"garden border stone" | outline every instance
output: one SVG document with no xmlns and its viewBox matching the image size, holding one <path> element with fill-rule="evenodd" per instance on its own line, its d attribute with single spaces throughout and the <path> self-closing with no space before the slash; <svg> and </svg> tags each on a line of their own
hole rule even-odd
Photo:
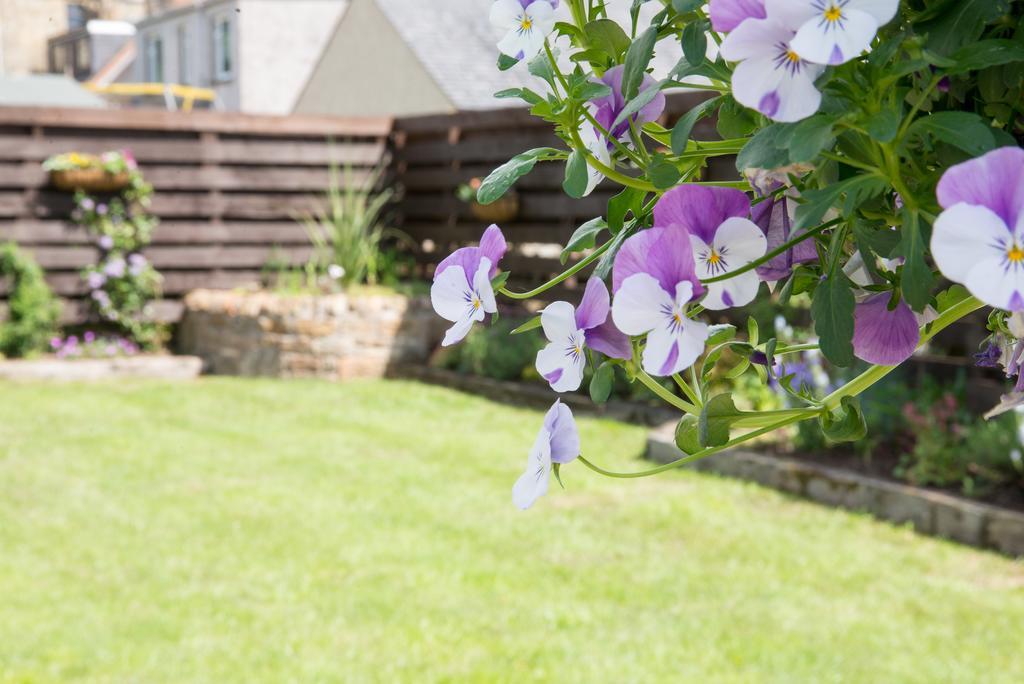
<svg viewBox="0 0 1024 684">
<path fill-rule="evenodd" d="M 909 523 L 920 533 L 941 537 L 977 547 L 992 549 L 1011 556 L 1024 556 L 1024 513 L 966 500 L 950 495 L 863 475 L 843 469 L 734 449 L 687 464 L 687 468 L 751 481 L 827 505 L 869 513 L 878 518 L 899 524 Z M 658 463 L 668 463 L 685 455 L 674 443 L 675 423 L 669 423 L 651 431 L 648 438 L 645 458 Z"/>
<path fill-rule="evenodd" d="M 124 357 L 61 359 L 50 357 L 39 359 L 0 360 L 0 380 L 23 381 L 89 381 L 126 378 L 139 378 L 169 380 L 190 380 L 198 377 L 202 369 L 202 360 L 194 356 L 178 356 L 163 354 L 154 354 Z"/>
</svg>

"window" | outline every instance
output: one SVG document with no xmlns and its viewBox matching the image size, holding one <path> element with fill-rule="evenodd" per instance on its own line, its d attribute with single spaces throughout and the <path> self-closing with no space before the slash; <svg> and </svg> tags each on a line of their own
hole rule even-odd
<svg viewBox="0 0 1024 684">
<path fill-rule="evenodd" d="M 191 68 L 189 60 L 190 50 L 190 33 L 186 24 L 180 24 L 177 29 L 177 61 L 178 70 L 177 79 L 180 84 L 188 85 L 192 83 L 192 79 Z"/>
<path fill-rule="evenodd" d="M 83 77 L 88 76 L 91 70 L 91 62 L 89 38 L 85 37 L 76 41 L 74 45 L 74 75 Z"/>
<path fill-rule="evenodd" d="M 221 81 L 230 80 L 233 76 L 233 46 L 234 39 L 233 32 L 233 24 L 230 15 L 223 15 L 215 18 L 213 24 L 213 34 L 214 76 L 216 80 Z"/>
<path fill-rule="evenodd" d="M 67 53 L 67 49 L 66 45 L 60 44 L 55 44 L 51 46 L 51 73 L 65 73 L 68 67 Z"/>
<path fill-rule="evenodd" d="M 144 67 L 145 69 L 145 81 L 152 83 L 160 83 L 164 82 L 163 41 L 158 35 L 151 34 L 146 36 L 144 41 L 145 49 Z"/>
</svg>

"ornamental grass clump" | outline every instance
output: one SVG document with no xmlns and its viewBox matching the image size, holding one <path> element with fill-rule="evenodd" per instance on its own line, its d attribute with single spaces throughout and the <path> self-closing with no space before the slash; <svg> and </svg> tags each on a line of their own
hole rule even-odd
<svg viewBox="0 0 1024 684">
<path fill-rule="evenodd" d="M 563 164 L 565 193 L 579 199 L 602 183 L 619 186 L 604 216 L 581 225 L 565 246 L 563 262 L 575 253 L 583 257 L 547 283 L 525 293 L 510 289 L 500 261 L 509 248 L 499 226 L 488 227 L 479 246 L 460 249 L 437 266 L 431 295 L 437 313 L 452 323 L 444 344 L 459 343 L 474 325 L 496 315 L 498 297 L 530 301 L 571 278 L 588 282 L 580 303 L 552 302 L 515 334 L 542 333 L 549 343 L 537 354 L 537 370 L 557 393 L 580 388 L 587 363 L 593 367 L 590 396 L 600 402 L 617 374 L 641 385 L 682 413 L 676 441 L 685 453 L 673 463 L 644 471 L 612 472 L 581 456 L 582 465 L 613 478 L 653 475 L 806 420 L 832 442 L 861 440 L 868 429 L 857 398 L 948 326 L 982 308 L 990 310 L 984 363 L 1002 368 L 1018 382 L 993 413 L 1024 406 L 1024 154 L 1020 146 L 1024 125 L 1024 3 L 976 3 L 968 13 L 943 0 L 737 0 L 632 2 L 628 19 L 620 24 L 601 0 L 496 0 L 491 6 L 499 69 L 526 69 L 545 86 L 504 90 L 497 97 L 520 99 L 553 128 L 562 145 L 523 151 L 482 181 L 475 197 L 482 205 L 495 201 L 539 163 Z M 710 325 L 709 315 L 767 298 L 781 311 L 790 300 L 809 301 L 814 333 L 793 341 L 760 334 L 757 326 Z M 578 456 L 578 442 L 549 445 L 573 418 L 554 405 L 513 497 L 524 508 L 546 491 L 548 473 Z M 738 359 L 724 375 L 742 384 L 745 374 L 786 393 L 786 408 L 741 411 L 719 382 L 728 359 Z M 795 361 L 812 350 L 834 368 L 868 367 L 836 387 L 824 388 L 798 379 Z M 667 128 L 661 125 L 666 94 L 677 89 L 706 92 L 707 97 Z M 711 158 L 735 155 L 738 180 L 709 180 L 703 175 Z M 684 55 L 665 78 L 652 74 L 652 56 L 678 42 Z M 714 116 L 721 139 L 697 139 L 698 120 Z"/>
</svg>

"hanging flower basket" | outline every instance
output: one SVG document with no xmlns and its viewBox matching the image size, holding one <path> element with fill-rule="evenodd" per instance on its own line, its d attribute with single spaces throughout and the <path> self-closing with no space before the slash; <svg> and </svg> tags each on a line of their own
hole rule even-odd
<svg viewBox="0 0 1024 684">
<path fill-rule="evenodd" d="M 101 167 L 55 170 L 50 172 L 51 182 L 56 188 L 67 191 L 82 191 L 90 193 L 110 193 L 118 191 L 128 186 L 131 181 L 131 176 L 128 172 L 111 173 Z"/>
<path fill-rule="evenodd" d="M 512 221 L 518 216 L 519 208 L 518 196 L 513 192 L 509 192 L 504 196 L 489 204 L 484 205 L 474 201 L 470 202 L 471 211 L 475 218 L 488 223 L 502 223 Z"/>
</svg>

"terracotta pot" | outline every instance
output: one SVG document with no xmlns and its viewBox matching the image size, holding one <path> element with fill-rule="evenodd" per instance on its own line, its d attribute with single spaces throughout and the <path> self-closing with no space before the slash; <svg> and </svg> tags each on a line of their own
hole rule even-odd
<svg viewBox="0 0 1024 684">
<path fill-rule="evenodd" d="M 514 220 L 518 216 L 519 206 L 518 196 L 512 191 L 490 204 L 484 205 L 474 202 L 470 203 L 472 214 L 479 220 L 490 223 L 500 223 Z"/>
<path fill-rule="evenodd" d="M 130 174 L 124 172 L 116 174 L 111 174 L 101 168 L 85 168 L 83 169 L 55 170 L 51 172 L 51 183 L 60 190 L 71 191 L 81 190 L 86 192 L 101 193 L 115 192 L 124 188 L 131 182 Z"/>
</svg>

